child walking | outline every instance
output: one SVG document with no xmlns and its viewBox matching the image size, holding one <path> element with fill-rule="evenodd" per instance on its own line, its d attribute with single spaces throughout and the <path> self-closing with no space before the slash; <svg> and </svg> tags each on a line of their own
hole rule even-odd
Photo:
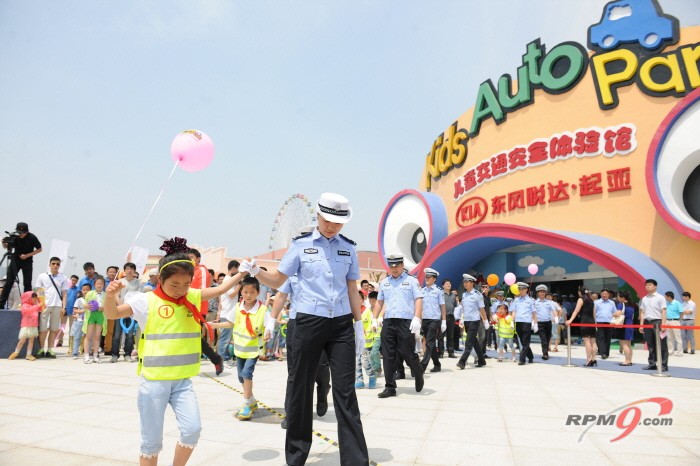
<svg viewBox="0 0 700 466">
<path fill-rule="evenodd" d="M 140 376 L 138 399 L 141 429 L 141 440 L 139 461 L 141 466 L 156 466 L 162 446 L 165 409 L 170 404 L 175 414 L 181 437 L 176 445 L 173 466 L 182 466 L 186 464 L 199 440 L 201 429 L 201 423 L 198 404 L 190 378 L 199 374 L 201 354 L 201 326 L 207 317 L 201 313 L 201 303 L 227 292 L 241 280 L 243 273 L 239 273 L 219 286 L 200 289 L 190 289 L 195 266 L 186 253 L 189 249 L 185 239 L 175 238 L 165 242 L 161 247 L 167 255 L 159 261 L 158 287 L 150 293 L 132 293 L 126 296 L 124 304 L 117 305 L 115 298 L 124 284 L 117 280 L 108 286 L 105 302 L 105 314 L 110 320 L 133 316 L 142 330 L 138 346 L 138 363 L 137 372 Z"/>
<path fill-rule="evenodd" d="M 513 340 L 515 332 L 513 321 L 511 316 L 509 315 L 508 308 L 505 304 L 500 304 L 497 308 L 497 312 L 495 318 L 499 341 L 498 346 L 498 363 L 503 361 L 504 348 L 507 344 L 511 349 L 513 363 L 517 361 L 515 353 L 515 347 L 513 344 Z"/>
<path fill-rule="evenodd" d="M 72 337 L 72 359 L 78 359 L 80 347 L 83 342 L 83 327 L 85 314 L 88 304 L 84 297 L 91 291 L 92 287 L 90 283 L 84 283 L 81 288 L 73 305 L 73 316 L 74 316 L 70 331 L 70 337 Z"/>
<path fill-rule="evenodd" d="M 260 352 L 264 346 L 263 342 L 268 338 L 263 338 L 266 316 L 268 309 L 264 304 L 257 299 L 260 292 L 260 285 L 257 279 L 247 276 L 241 283 L 241 301 L 235 305 L 235 322 L 224 322 L 212 324 L 216 328 L 233 328 L 232 340 L 234 347 L 234 354 L 236 358 L 238 378 L 243 387 L 244 397 L 244 403 L 235 416 L 240 420 L 250 420 L 258 406 L 253 394 L 253 374 Z"/>
<path fill-rule="evenodd" d="M 355 388 L 365 388 L 363 373 L 363 366 L 368 378 L 368 388 L 372 389 L 376 388 L 376 377 L 371 362 L 370 355 L 375 339 L 375 335 L 372 329 L 373 312 L 371 308 L 363 305 L 362 308 L 361 320 L 363 324 L 365 343 L 362 352 L 357 356 L 356 363 L 356 377 Z M 365 297 L 360 290 L 361 300 Z"/>
<path fill-rule="evenodd" d="M 84 361 L 85 364 L 96 363 L 102 363 L 99 356 L 100 344 L 100 336 L 106 335 L 107 331 L 107 320 L 104 315 L 104 307 L 105 293 L 104 289 L 105 283 L 105 278 L 98 275 L 95 279 L 95 289 L 90 291 L 86 294 L 84 299 L 87 303 L 82 330 L 85 334 L 84 349 L 85 356 Z M 93 356 L 90 355 L 92 351 Z"/>
<path fill-rule="evenodd" d="M 40 303 L 36 293 L 28 290 L 21 295 L 21 313 L 22 317 L 18 343 L 14 352 L 10 354 L 8 359 L 12 360 L 16 359 L 27 341 L 28 343 L 26 355 L 26 359 L 30 361 L 36 360 L 36 357 L 32 355 L 35 339 L 38 335 L 38 317 L 44 308 Z"/>
</svg>

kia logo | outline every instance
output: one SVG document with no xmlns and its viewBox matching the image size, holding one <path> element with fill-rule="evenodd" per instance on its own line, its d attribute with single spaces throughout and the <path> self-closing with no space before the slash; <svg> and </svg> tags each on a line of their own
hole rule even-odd
<svg viewBox="0 0 700 466">
<path fill-rule="evenodd" d="M 456 223 L 461 228 L 480 223 L 484 220 L 488 212 L 488 205 L 485 199 L 478 197 L 472 197 L 465 200 L 458 208 L 456 212 Z"/>
</svg>

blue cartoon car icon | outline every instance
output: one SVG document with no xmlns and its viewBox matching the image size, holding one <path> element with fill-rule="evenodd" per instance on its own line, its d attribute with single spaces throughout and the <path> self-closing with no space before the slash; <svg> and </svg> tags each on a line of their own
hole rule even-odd
<svg viewBox="0 0 700 466">
<path fill-rule="evenodd" d="M 678 39 L 678 19 L 672 16 L 664 14 L 656 0 L 616 0 L 606 4 L 601 20 L 598 24 L 590 26 L 588 32 L 588 44 L 591 49 L 611 50 L 622 44 L 636 43 L 648 50 L 655 50 L 666 43 L 675 43 Z"/>
</svg>

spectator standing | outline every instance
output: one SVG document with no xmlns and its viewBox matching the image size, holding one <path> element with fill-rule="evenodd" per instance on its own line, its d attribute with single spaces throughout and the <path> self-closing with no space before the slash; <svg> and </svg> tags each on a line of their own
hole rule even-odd
<svg viewBox="0 0 700 466">
<path fill-rule="evenodd" d="M 634 328 L 620 328 L 615 330 L 615 337 L 619 339 L 621 349 L 624 355 L 625 359 L 624 363 L 619 363 L 620 366 L 632 366 L 632 349 L 631 342 L 634 336 Z M 627 292 L 618 292 L 618 302 L 621 308 L 614 313 L 614 317 L 618 317 L 624 313 L 624 325 L 632 325 L 634 314 L 638 307 L 632 302 L 630 294 Z"/>
<path fill-rule="evenodd" d="M 52 257 L 49 262 L 50 271 L 42 273 L 38 276 L 35 285 L 37 290 L 42 289 L 45 297 L 45 308 L 40 316 L 39 329 L 39 352 L 37 357 L 44 357 L 55 359 L 54 347 L 57 333 L 62 317 L 65 313 L 68 286 L 69 280 L 65 275 L 59 272 L 61 261 L 58 257 Z"/>
<path fill-rule="evenodd" d="M 657 282 L 653 279 L 647 279 L 645 283 L 645 287 L 647 294 L 641 301 L 640 306 L 640 325 L 652 325 L 657 328 L 644 328 L 639 330 L 644 334 L 645 341 L 649 350 L 648 357 L 648 366 L 644 367 L 644 370 L 657 370 L 657 351 L 661 351 L 662 371 L 668 371 L 668 340 L 666 335 L 660 335 L 660 344 L 661 348 L 657 348 L 655 334 L 655 330 L 659 330 L 658 325 L 666 325 L 666 301 L 664 297 L 657 292 Z"/>
<path fill-rule="evenodd" d="M 667 319 L 667 325 L 672 326 L 680 326 L 680 317 L 683 311 L 681 303 L 675 299 L 675 294 L 671 291 L 667 291 L 665 294 L 665 298 L 667 302 L 667 309 L 666 313 Z M 682 356 L 682 349 L 683 349 L 680 329 L 667 328 L 668 336 L 669 353 L 678 356 Z"/>
<path fill-rule="evenodd" d="M 681 317 L 681 324 L 684 326 L 695 326 L 695 320 L 696 304 L 691 299 L 691 293 L 687 291 L 682 294 L 683 313 Z M 683 353 L 695 354 L 695 338 L 693 329 L 681 329 Z"/>
</svg>

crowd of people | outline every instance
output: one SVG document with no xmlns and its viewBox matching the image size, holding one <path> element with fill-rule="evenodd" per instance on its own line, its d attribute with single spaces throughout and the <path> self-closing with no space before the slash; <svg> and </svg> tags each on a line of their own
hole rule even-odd
<svg viewBox="0 0 700 466">
<path fill-rule="evenodd" d="M 252 385 L 257 360 L 285 360 L 288 371 L 283 428 L 287 428 L 286 457 L 288 464 L 305 464 L 311 443 L 313 394 L 316 387 L 316 413 L 322 417 L 328 409 L 327 395 L 332 391 L 339 432 L 342 464 L 367 464 L 368 458 L 355 390 L 378 388 L 380 376 L 385 380 L 378 398 L 397 397 L 397 380 L 408 379 L 404 365 L 408 365 L 418 393 L 424 388 L 424 371 L 440 372 L 445 358 L 458 359 L 455 366 L 464 370 L 472 353 L 475 367 L 484 367 L 488 358 L 525 365 L 535 360 L 530 337 L 539 336 L 542 361 L 559 350 L 572 323 L 582 324 L 578 333 L 586 349 L 587 368 L 610 356 L 612 338 L 618 338 L 626 367 L 631 365 L 635 328 L 621 327 L 637 323 L 652 326 L 694 326 L 696 307 L 689 292 L 683 292 L 680 303 L 670 291 L 661 296 L 653 279 L 646 280 L 646 294 L 637 305 L 629 292 L 578 288 L 578 296 L 557 296 L 543 284 L 537 285 L 533 296 L 527 283 L 517 282 L 518 295 L 510 296 L 510 287 L 492 287 L 465 272 L 459 286 L 430 267 L 423 270 L 424 285 L 405 269 L 402 255 L 387 255 L 389 274 L 376 285 L 360 278 L 354 243 L 339 232 L 352 215 L 346 198 L 326 192 L 317 203 L 318 225 L 302 229 L 275 271 L 267 271 L 252 260 L 230 261 L 226 273 L 216 273 L 201 263 L 201 254 L 179 237 L 164 243 L 165 256 L 142 284 L 135 263 L 107 267 L 104 276 L 97 273 L 93 262 L 84 263 L 84 277 L 60 274 L 61 259 L 51 256 L 48 272 L 40 273 L 30 290 L 21 293 L 21 326 L 17 348 L 9 357 L 15 360 L 27 343 L 26 359 L 56 358 L 56 348 L 67 344 L 69 355 L 88 364 L 120 361 L 137 362 L 141 381 L 138 398 L 142 429 L 141 464 L 156 464 L 162 441 L 164 410 L 171 403 L 181 430 L 174 463 L 184 465 L 197 443 L 202 425 L 190 378 L 199 372 L 202 357 L 210 360 L 219 376 L 229 360 L 229 368 L 236 368 L 244 400 L 235 417 L 249 421 L 258 407 Z M 653 327 L 641 330 L 649 350 L 648 370 L 657 369 L 656 351 L 661 351 L 662 370 L 668 370 L 668 354 L 696 353 L 693 330 L 663 329 L 658 349 Z"/>
</svg>

